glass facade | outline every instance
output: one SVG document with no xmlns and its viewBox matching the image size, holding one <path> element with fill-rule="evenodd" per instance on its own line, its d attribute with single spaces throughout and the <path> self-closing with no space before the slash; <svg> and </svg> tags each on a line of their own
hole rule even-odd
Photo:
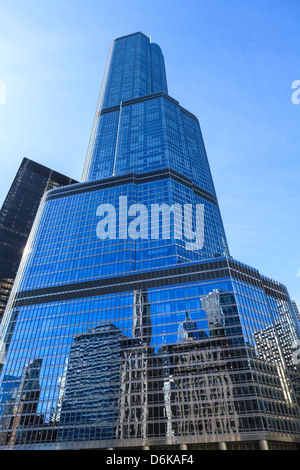
<svg viewBox="0 0 300 470">
<path fill-rule="evenodd" d="M 21 164 L 1 209 L 0 214 L 0 321 L 2 318 L 22 256 L 31 229 L 40 203 L 43 195 L 48 191 L 54 188 L 75 183 L 75 181 L 57 172 L 26 158 L 24 158 Z"/>
<path fill-rule="evenodd" d="M 168 95 L 163 57 L 159 47 L 140 32 L 115 40 L 111 48 L 96 114 L 82 182 L 48 192 L 39 210 L 1 327 L 1 359 L 0 444 L 3 449 L 91 449 L 144 447 L 175 448 L 183 444 L 196 448 L 212 448 L 219 442 L 239 442 L 239 448 L 256 448 L 256 441 L 266 439 L 285 447 L 296 445 L 300 435 L 300 403 L 299 366 L 294 360 L 293 343 L 300 338 L 300 326 L 286 288 L 230 257 L 222 221 L 198 120 Z M 205 230 L 198 232 L 198 221 Z M 172 210 L 163 213 L 162 206 Z M 164 216 L 170 223 L 164 226 Z"/>
</svg>

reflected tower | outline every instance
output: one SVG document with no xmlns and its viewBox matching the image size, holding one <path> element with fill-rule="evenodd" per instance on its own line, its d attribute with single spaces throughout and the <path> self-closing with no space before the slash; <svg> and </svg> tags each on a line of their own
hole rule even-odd
<svg viewBox="0 0 300 470">
<path fill-rule="evenodd" d="M 94 441 L 95 445 L 100 441 L 109 441 L 115 436 L 118 416 L 118 400 L 120 385 L 121 351 L 123 336 L 120 330 L 111 324 L 91 328 L 74 336 L 74 340 L 69 357 L 65 375 L 63 379 L 63 388 L 60 394 L 56 418 L 59 424 L 58 437 L 58 442 L 68 442 L 70 434 L 75 442 Z"/>
</svg>

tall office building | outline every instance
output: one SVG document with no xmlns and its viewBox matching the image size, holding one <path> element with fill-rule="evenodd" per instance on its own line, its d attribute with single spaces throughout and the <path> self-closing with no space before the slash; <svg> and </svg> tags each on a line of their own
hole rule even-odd
<svg viewBox="0 0 300 470">
<path fill-rule="evenodd" d="M 294 308 L 294 310 L 299 321 L 300 323 L 300 313 L 297 306 L 296 301 L 292 300 L 292 304 Z"/>
<path fill-rule="evenodd" d="M 53 170 L 24 157 L 5 200 L 0 212 L 0 321 L 1 321 L 24 250 L 28 238 L 41 200 L 45 192 L 54 188 L 71 184 L 77 182 Z"/>
<path fill-rule="evenodd" d="M 230 256 L 223 225 L 198 120 L 168 94 L 163 55 L 159 47 L 140 32 L 114 40 L 111 48 L 97 108 L 81 184 L 51 190 L 44 199 L 2 323 L 1 445 L 9 449 L 89 449 L 122 448 L 218 449 L 295 448 L 300 438 L 300 402 L 298 365 L 293 362 L 293 342 L 300 338 L 300 328 L 286 288 Z M 26 382 L 26 394 L 22 393 L 24 370 L 28 371 L 36 362 L 38 367 L 34 380 Z M 35 399 L 28 420 L 23 419 L 26 400 L 30 404 Z"/>
</svg>

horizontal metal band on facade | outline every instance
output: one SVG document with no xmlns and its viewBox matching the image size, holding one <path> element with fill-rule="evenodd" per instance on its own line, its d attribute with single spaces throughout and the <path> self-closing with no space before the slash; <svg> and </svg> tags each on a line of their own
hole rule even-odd
<svg viewBox="0 0 300 470">
<path fill-rule="evenodd" d="M 87 183 L 82 183 L 68 187 L 66 187 L 62 190 L 57 189 L 50 191 L 47 197 L 47 200 L 58 199 L 56 198 L 72 196 L 85 192 L 84 193 L 101 189 L 105 189 L 116 186 L 133 183 L 136 184 L 141 184 L 164 179 L 171 179 L 191 188 L 194 192 L 194 193 L 213 204 L 218 205 L 217 201 L 214 195 L 208 192 L 196 185 L 188 178 L 169 168 L 161 170 L 142 174 L 134 173 L 127 174 Z"/>
<path fill-rule="evenodd" d="M 208 271 L 213 268 L 207 263 L 185 266 L 177 266 L 170 268 L 131 274 L 128 275 L 104 278 L 97 280 L 81 282 L 72 284 L 31 290 L 18 293 L 15 299 L 19 306 L 25 302 L 29 301 L 28 305 L 35 303 L 45 303 L 51 301 L 55 301 L 58 296 L 62 300 L 72 298 L 88 297 L 121 292 L 130 292 L 131 290 L 146 289 L 173 285 L 185 283 L 196 282 L 200 280 L 208 280 L 220 277 L 228 277 L 230 276 L 226 261 L 224 259 L 214 271 Z"/>
<path fill-rule="evenodd" d="M 262 282 L 263 282 L 266 293 L 274 297 L 280 298 L 284 300 L 289 300 L 288 292 L 287 291 L 286 287 L 282 284 L 266 277 L 262 275 Z"/>
<path fill-rule="evenodd" d="M 254 281 L 253 285 L 257 285 L 257 281 L 259 283 L 258 287 L 259 286 L 263 288 L 266 294 L 271 296 L 277 299 L 283 300 L 289 302 L 289 297 L 286 290 L 285 286 L 281 284 L 270 279 L 260 275 L 259 271 L 241 264 L 236 263 L 235 261 L 230 259 L 228 262 L 231 270 L 231 276 L 249 283 L 249 275 Z"/>
<path fill-rule="evenodd" d="M 257 271 L 252 271 L 248 268 L 250 275 L 240 270 L 241 266 L 235 262 L 233 270 L 229 265 L 232 260 L 224 259 L 217 260 L 212 260 L 209 262 L 178 266 L 160 270 L 131 274 L 123 276 L 104 278 L 102 279 L 52 287 L 23 291 L 16 295 L 14 302 L 17 307 L 41 304 L 81 298 L 85 298 L 116 293 L 128 292 L 141 289 L 148 289 L 179 285 L 182 284 L 208 281 L 227 278 L 233 278 L 259 288 L 264 289 L 263 280 Z M 273 291 L 269 295 L 288 301 L 288 297 L 283 298 L 283 293 Z"/>
</svg>

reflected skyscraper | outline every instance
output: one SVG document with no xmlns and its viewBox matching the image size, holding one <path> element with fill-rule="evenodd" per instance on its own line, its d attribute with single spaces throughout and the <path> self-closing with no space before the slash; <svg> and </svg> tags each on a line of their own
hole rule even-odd
<svg viewBox="0 0 300 470">
<path fill-rule="evenodd" d="M 193 321 L 189 313 L 187 312 L 186 311 L 186 316 L 184 321 L 179 324 L 178 331 L 178 342 L 181 342 L 200 339 L 201 337 L 205 337 L 206 335 L 203 331 L 199 331 L 195 321 Z"/>
<path fill-rule="evenodd" d="M 163 368 L 165 377 L 165 402 L 167 403 L 169 426 L 167 440 L 169 444 L 177 444 L 182 435 L 186 436 L 186 443 L 192 443 L 197 435 L 201 435 L 204 442 L 208 438 L 213 435 L 231 435 L 237 438 L 242 425 L 239 421 L 238 409 L 236 409 L 234 379 L 231 373 L 230 348 L 230 342 L 205 339 L 198 341 L 191 336 L 185 336 L 182 341 L 164 346 L 160 352 L 163 359 Z"/>
<path fill-rule="evenodd" d="M 151 346 L 152 340 L 151 309 L 147 290 L 141 289 L 133 292 L 132 337 L 123 340 L 119 406 L 119 415 L 118 432 L 117 437 L 121 443 L 124 439 L 133 440 L 146 440 L 160 434 L 161 427 L 164 426 L 158 420 L 163 416 L 162 391 L 162 385 L 160 372 L 161 366 L 160 359 L 157 355 L 153 346 Z"/>
<path fill-rule="evenodd" d="M 146 290 L 139 289 L 141 290 L 134 291 L 133 304 L 133 314 L 132 337 L 137 338 L 140 344 L 149 345 L 151 344 L 152 331 L 151 318 L 150 304 L 148 294 Z"/>
<path fill-rule="evenodd" d="M 33 437 L 34 440 L 40 432 L 39 427 L 44 425 L 44 421 L 43 417 L 38 411 L 38 405 L 40 397 L 40 393 L 41 389 L 39 380 L 42 364 L 42 359 L 33 359 L 30 363 L 25 365 L 18 387 L 14 391 L 12 397 L 6 401 L 4 407 L 9 407 L 9 410 L 5 409 L 4 414 L 9 412 L 11 418 L 5 423 L 1 423 L 8 429 L 1 437 L 1 444 L 7 444 L 11 446 L 17 444 L 22 444 L 30 441 Z"/>
<path fill-rule="evenodd" d="M 210 336 L 216 336 L 220 334 L 224 334 L 224 330 L 225 320 L 223 309 L 222 309 L 220 293 L 218 290 L 215 290 L 207 296 L 202 298 L 201 302 L 204 309 L 206 313 L 208 322 Z"/>
<path fill-rule="evenodd" d="M 135 448 L 145 447 L 179 449 L 233 448 L 296 448 L 300 436 L 299 371 L 291 359 L 292 343 L 300 337 L 300 326 L 286 288 L 230 256 L 216 194 L 198 120 L 168 94 L 164 60 L 161 49 L 140 32 L 114 40 L 111 47 L 96 113 L 81 184 L 51 190 L 45 198 L 38 214 L 27 252 L 23 259 L 1 327 L 2 355 L 2 405 L 10 395 L 10 406 L 3 405 L 0 424 L 3 448 L 20 449 L 20 441 L 6 437 L 18 432 L 18 420 L 11 410 L 18 410 L 18 400 L 13 385 L 21 381 L 25 365 L 42 359 L 36 410 L 47 424 L 49 432 L 30 434 L 28 428 L 21 445 L 26 449 Z"/>
<path fill-rule="evenodd" d="M 58 441 L 74 441 L 83 442 L 83 447 L 85 441 L 109 441 L 115 437 L 118 417 L 118 401 L 120 389 L 121 352 L 123 336 L 121 331 L 112 324 L 108 324 L 89 329 L 84 332 L 76 334 L 71 349 L 61 392 L 57 420 L 59 424 Z"/>
</svg>

